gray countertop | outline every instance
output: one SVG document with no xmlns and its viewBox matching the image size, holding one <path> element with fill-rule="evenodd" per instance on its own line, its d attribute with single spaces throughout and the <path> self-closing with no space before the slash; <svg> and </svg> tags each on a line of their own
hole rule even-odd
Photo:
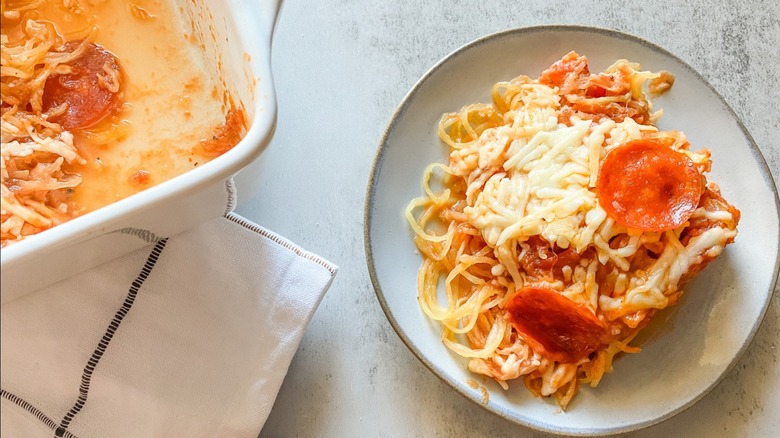
<svg viewBox="0 0 780 438">
<path fill-rule="evenodd" d="M 287 0 L 282 7 L 273 48 L 273 68 L 278 92 L 279 118 L 273 142 L 252 169 L 257 193 L 240 193 L 237 212 L 340 265 L 339 274 L 317 311 L 299 347 L 261 436 L 275 437 L 412 436 L 545 436 L 497 417 L 459 395 L 425 368 L 402 343 L 385 317 L 370 282 L 363 247 L 363 206 L 370 169 L 380 138 L 397 105 L 419 77 L 444 56 L 469 41 L 500 30 L 539 24 L 579 24 L 610 28 L 639 36 L 671 51 L 695 68 L 716 88 L 743 121 L 768 162 L 776 182 L 780 176 L 780 2 L 759 0 L 736 2 L 711 0 L 639 2 L 499 1 L 430 0 L 426 1 Z M 776 291 L 764 321 L 747 352 L 722 383 L 693 407 L 658 425 L 625 436 L 638 437 L 671 436 L 780 436 L 780 300 Z"/>
</svg>

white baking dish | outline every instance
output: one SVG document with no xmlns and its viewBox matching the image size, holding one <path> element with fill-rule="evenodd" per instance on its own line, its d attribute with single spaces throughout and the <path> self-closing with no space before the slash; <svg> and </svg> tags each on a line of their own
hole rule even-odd
<svg viewBox="0 0 780 438">
<path fill-rule="evenodd" d="M 231 178 L 258 157 L 270 140 L 276 121 L 276 103 L 270 65 L 271 43 L 274 24 L 282 0 L 216 0 L 190 1 L 178 0 L 185 16 L 193 21 L 193 28 L 200 33 L 207 59 L 218 60 L 219 73 L 233 99 L 246 109 L 249 126 L 247 134 L 234 148 L 213 160 L 170 180 L 4 248 L 0 254 L 2 269 L 0 302 L 4 303 L 22 295 L 91 268 L 149 244 L 159 238 L 173 235 L 225 213 L 233 208 L 234 194 Z"/>
</svg>

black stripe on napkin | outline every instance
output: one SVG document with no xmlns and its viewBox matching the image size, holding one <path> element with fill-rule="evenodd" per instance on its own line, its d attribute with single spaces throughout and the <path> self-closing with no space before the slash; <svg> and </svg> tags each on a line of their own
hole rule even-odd
<svg viewBox="0 0 780 438">
<path fill-rule="evenodd" d="M 146 229 L 142 229 L 130 227 L 126 227 L 115 231 L 112 233 L 116 233 L 134 236 L 148 243 L 155 243 L 162 239 L 151 231 Z"/>
<path fill-rule="evenodd" d="M 114 316 L 84 369 L 79 390 L 79 395 L 74 405 L 63 418 L 55 431 L 55 437 L 65 437 L 70 433 L 66 430 L 73 419 L 83 407 L 87 400 L 92 375 L 124 317 L 128 314 L 142 285 L 150 274 L 167 242 L 167 238 L 157 242 L 147 259 L 141 271 L 131 285 L 128 293 L 122 305 Z"/>
<path fill-rule="evenodd" d="M 5 390 L 0 389 L 0 397 L 4 398 L 17 405 L 33 415 L 48 427 L 53 430 L 57 427 L 56 423 L 33 405 L 21 398 Z M 68 431 L 64 431 L 62 437 L 67 438 L 78 438 Z"/>
</svg>

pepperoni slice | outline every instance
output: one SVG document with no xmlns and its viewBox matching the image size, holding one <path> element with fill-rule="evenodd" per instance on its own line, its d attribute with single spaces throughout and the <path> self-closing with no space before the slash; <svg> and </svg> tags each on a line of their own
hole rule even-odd
<svg viewBox="0 0 780 438">
<path fill-rule="evenodd" d="M 601 346 L 609 342 L 608 330 L 589 309 L 548 288 L 529 286 L 520 290 L 506 305 L 510 321 L 523 339 L 536 351 L 561 363 L 574 363 L 584 358 Z"/>
<path fill-rule="evenodd" d="M 67 64 L 71 68 L 68 73 L 49 76 L 45 84 L 42 102 L 44 111 L 48 111 L 53 108 L 63 104 L 67 104 L 67 110 L 63 113 L 57 115 L 50 120 L 61 124 L 66 129 L 86 128 L 96 124 L 106 117 L 118 104 L 118 89 L 121 82 L 121 72 L 117 58 L 101 46 L 91 42 L 85 44 L 85 49 L 81 56 Z M 71 41 L 65 44 L 66 51 L 73 51 L 80 45 L 81 41 Z M 110 75 L 111 71 L 118 72 L 115 78 Z"/>
<path fill-rule="evenodd" d="M 704 179 L 695 167 L 693 162 L 684 154 L 671 148 L 658 139 L 641 139 L 628 142 L 611 151 L 603 162 L 597 183 L 599 202 L 606 212 L 617 222 L 629 227 L 649 231 L 662 231 L 676 229 L 688 220 L 697 206 L 704 189 Z"/>
</svg>

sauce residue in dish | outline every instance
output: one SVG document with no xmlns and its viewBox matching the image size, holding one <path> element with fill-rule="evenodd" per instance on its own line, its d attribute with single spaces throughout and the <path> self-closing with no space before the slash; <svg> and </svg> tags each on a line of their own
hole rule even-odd
<svg viewBox="0 0 780 438">
<path fill-rule="evenodd" d="M 45 0 L 26 3 L 3 1 L 1 14 L 3 55 L 2 94 L 2 147 L 3 169 L 2 246 L 12 243 L 161 183 L 205 163 L 231 149 L 247 131 L 244 108 L 237 107 L 225 89 L 218 63 L 206 59 L 202 42 L 183 5 L 163 0 L 86 2 L 59 0 Z"/>
</svg>

